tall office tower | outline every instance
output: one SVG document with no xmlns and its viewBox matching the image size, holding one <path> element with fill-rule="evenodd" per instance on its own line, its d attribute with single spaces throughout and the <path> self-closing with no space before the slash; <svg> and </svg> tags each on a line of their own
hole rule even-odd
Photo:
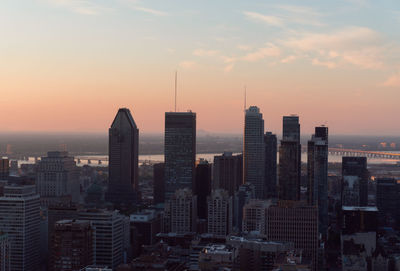
<svg viewBox="0 0 400 271">
<path fill-rule="evenodd" d="M 233 227 L 234 225 L 235 229 L 235 230 L 242 231 L 243 209 L 244 206 L 250 202 L 250 200 L 255 199 L 255 189 L 254 185 L 250 184 L 244 184 L 240 186 L 239 187 L 237 192 L 235 192 L 233 203 L 234 205 Z"/>
<path fill-rule="evenodd" d="M 310 206 L 298 201 L 287 201 L 285 202 L 281 202 L 279 206 L 272 206 L 268 208 L 266 217 L 267 239 L 273 241 L 290 242 L 294 243 L 295 249 L 303 250 L 303 257 L 312 261 L 313 270 L 317 270 L 318 264 L 318 210 L 316 206 Z"/>
<path fill-rule="evenodd" d="M 39 263 L 40 217 L 40 205 L 39 196 L 35 191 L 35 186 L 4 186 L 4 193 L 0 198 L 0 230 L 8 235 L 10 242 L 10 270 L 17 271 L 21 270 L 26 271 L 36 271 Z"/>
<path fill-rule="evenodd" d="M 9 175 L 10 167 L 9 163 L 9 159 L 0 159 L 0 180 L 7 179 L 7 178 Z"/>
<path fill-rule="evenodd" d="M 376 242 L 377 240 L 377 231 L 378 227 L 377 220 L 378 211 L 376 207 L 343 206 L 342 209 L 343 220 L 341 232 L 341 248 L 342 270 L 346 271 L 359 270 L 373 270 L 371 263 L 371 259 L 376 252 L 377 246 Z M 382 270 L 386 270 L 382 266 Z"/>
<path fill-rule="evenodd" d="M 276 135 L 270 132 L 266 132 L 264 136 L 265 152 L 265 179 L 266 193 L 265 198 L 277 197 L 277 139 Z"/>
<path fill-rule="evenodd" d="M 76 203 L 79 202 L 80 198 L 79 170 L 73 157 L 68 156 L 68 152 L 51 151 L 53 152 L 48 152 L 47 157 L 42 157 L 37 165 L 36 176 L 36 188 L 40 198 L 41 206 L 45 207 L 62 202 L 67 203 L 71 201 Z"/>
<path fill-rule="evenodd" d="M 233 207 L 232 198 L 226 190 L 218 189 L 212 191 L 211 195 L 207 198 L 208 212 L 208 218 L 207 222 L 208 226 L 208 233 L 212 234 L 216 236 L 224 237 L 228 235 L 232 232 L 232 221 Z"/>
<path fill-rule="evenodd" d="M 283 136 L 279 151 L 279 172 L 278 195 L 280 200 L 292 200 L 296 201 L 300 199 L 301 164 L 301 155 L 300 132 L 299 116 L 283 116 Z"/>
<path fill-rule="evenodd" d="M 50 270 L 59 271 L 79 270 L 94 263 L 93 258 L 93 230 L 89 221 L 71 220 L 61 220 L 56 223 L 52 237 L 51 245 Z"/>
<path fill-rule="evenodd" d="M 229 195 L 233 196 L 235 192 L 242 183 L 243 177 L 243 155 L 232 155 L 232 152 L 225 152 L 219 156 L 214 156 L 213 173 L 213 182 L 212 189 L 223 189 L 228 191 Z"/>
<path fill-rule="evenodd" d="M 7 233 L 0 232 L 0 271 L 10 271 L 10 241 Z"/>
<path fill-rule="evenodd" d="M 328 224 L 328 127 L 321 126 L 315 128 L 315 133 L 310 141 L 308 141 L 308 159 L 307 163 L 308 179 L 308 203 L 311 205 L 318 205 L 319 227 L 319 232 L 325 236 L 326 236 Z"/>
<path fill-rule="evenodd" d="M 108 190 L 105 196 L 106 201 L 108 201 L 116 205 L 121 205 L 130 206 L 139 200 L 138 171 L 139 130 L 128 108 L 120 108 L 109 130 L 109 179 Z"/>
<path fill-rule="evenodd" d="M 244 166 L 244 183 L 252 183 L 256 189 L 256 198 L 262 199 L 264 197 L 266 189 L 265 184 L 265 162 L 264 139 L 264 121 L 258 107 L 254 106 L 250 106 L 246 111 L 245 117 L 244 140 L 243 158 Z"/>
<path fill-rule="evenodd" d="M 198 160 L 196 163 L 195 180 L 194 189 L 194 193 L 197 197 L 197 214 L 199 219 L 207 219 L 207 198 L 211 192 L 211 165 L 205 160 Z"/>
<path fill-rule="evenodd" d="M 164 163 L 158 163 L 153 165 L 153 203 L 156 204 L 164 203 L 165 202 L 164 197 L 165 197 L 164 168 Z"/>
<path fill-rule="evenodd" d="M 342 157 L 342 206 L 368 206 L 368 182 L 369 174 L 367 168 L 367 157 Z"/>
<path fill-rule="evenodd" d="M 399 208 L 400 204 L 400 183 L 396 179 L 392 178 L 378 178 L 376 181 L 377 184 L 376 189 L 376 205 L 378 209 L 379 219 L 381 226 L 389 226 L 395 228 L 400 228 L 400 212 Z"/>
<path fill-rule="evenodd" d="M 164 231 L 168 232 L 179 233 L 185 233 L 196 232 L 197 210 L 197 197 L 193 195 L 191 190 L 187 188 L 177 190 L 171 198 L 166 202 L 165 207 L 165 214 Z"/>
<path fill-rule="evenodd" d="M 266 232 L 266 217 L 267 211 L 271 204 L 270 201 L 258 200 L 250 200 L 250 202 L 243 207 L 243 219 L 242 224 L 243 222 L 242 228 L 243 232 L 248 233 L 253 233 L 258 235 L 265 236 Z"/>
<path fill-rule="evenodd" d="M 193 189 L 195 177 L 196 140 L 196 113 L 190 112 L 165 112 L 165 140 L 164 144 L 165 168 L 165 200 L 170 199 L 176 190 L 186 188 Z"/>
<path fill-rule="evenodd" d="M 125 251 L 124 244 L 124 217 L 116 211 L 112 211 L 95 209 L 89 209 L 87 210 L 83 210 L 78 213 L 78 219 L 90 221 L 94 231 L 94 263 L 97 265 L 105 265 L 112 269 L 116 268 L 119 264 L 123 263 Z"/>
</svg>

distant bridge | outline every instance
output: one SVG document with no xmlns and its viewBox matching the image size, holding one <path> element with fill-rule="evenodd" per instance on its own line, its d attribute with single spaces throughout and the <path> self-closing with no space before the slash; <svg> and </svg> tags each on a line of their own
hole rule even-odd
<svg viewBox="0 0 400 271">
<path fill-rule="evenodd" d="M 328 150 L 330 155 L 347 156 L 364 156 L 369 158 L 388 159 L 396 160 L 400 160 L 400 153 L 383 152 L 375 151 L 368 151 L 352 149 L 334 148 L 329 148 Z"/>
</svg>

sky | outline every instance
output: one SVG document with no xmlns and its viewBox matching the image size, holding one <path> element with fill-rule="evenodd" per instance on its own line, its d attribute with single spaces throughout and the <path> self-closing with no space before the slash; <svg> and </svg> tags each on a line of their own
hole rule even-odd
<svg viewBox="0 0 400 271">
<path fill-rule="evenodd" d="M 247 88 L 247 106 L 254 105 L 259 107 L 264 117 L 266 130 L 281 134 L 283 115 L 299 114 L 303 133 L 311 133 L 314 126 L 326 124 L 332 134 L 400 135 L 399 111 L 400 107 L 400 1 L 337 0 L 333 1 L 289 0 L 272 1 L 202 0 L 1 0 L 0 5 L 0 123 L 1 131 L 103 132 L 107 131 L 119 107 L 129 107 L 141 132 L 148 133 L 164 131 L 164 113 L 174 110 L 174 75 L 178 70 L 178 86 L 177 107 L 179 111 L 191 110 L 197 113 L 197 128 L 212 132 L 242 133 L 243 129 L 244 88 Z"/>
</svg>

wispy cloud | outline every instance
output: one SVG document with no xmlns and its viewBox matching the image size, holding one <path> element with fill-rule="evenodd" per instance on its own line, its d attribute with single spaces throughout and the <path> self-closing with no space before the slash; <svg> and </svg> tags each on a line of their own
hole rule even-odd
<svg viewBox="0 0 400 271">
<path fill-rule="evenodd" d="M 319 59 L 315 58 L 312 60 L 312 64 L 318 66 L 323 66 L 331 69 L 336 67 L 338 65 L 334 62 L 330 61 L 320 61 Z"/>
<path fill-rule="evenodd" d="M 196 62 L 192 61 L 183 61 L 179 63 L 179 67 L 186 69 L 190 69 L 195 67 L 197 64 Z"/>
<path fill-rule="evenodd" d="M 144 7 L 140 6 L 132 6 L 131 8 L 135 10 L 144 12 L 152 15 L 159 16 L 167 16 L 170 15 L 166 12 L 149 8 Z"/>
<path fill-rule="evenodd" d="M 290 55 L 286 57 L 281 60 L 281 63 L 288 63 L 292 62 L 298 58 L 299 57 L 294 55 Z"/>
<path fill-rule="evenodd" d="M 273 44 L 269 43 L 266 47 L 258 48 L 256 51 L 249 53 L 243 57 L 242 56 L 242 60 L 246 61 L 253 62 L 263 59 L 267 57 L 276 57 L 280 55 L 281 54 L 281 50 L 276 46 Z"/>
<path fill-rule="evenodd" d="M 383 84 L 383 86 L 390 87 L 400 87 L 400 72 L 399 72 L 395 74 L 394 74 L 387 79 Z"/>
<path fill-rule="evenodd" d="M 106 7 L 96 3 L 95 1 L 83 0 L 47 0 L 50 4 L 69 9 L 71 11 L 79 14 L 88 15 L 96 15 L 112 9 L 110 7 Z"/>
<path fill-rule="evenodd" d="M 283 26 L 283 22 L 282 19 L 276 16 L 266 15 L 255 12 L 254 12 L 247 11 L 243 12 L 245 16 L 249 18 L 254 20 L 258 20 L 271 25 L 276 26 Z"/>
<path fill-rule="evenodd" d="M 218 54 L 219 52 L 216 50 L 209 50 L 201 49 L 197 49 L 193 51 L 193 55 L 200 56 L 214 56 Z"/>
</svg>

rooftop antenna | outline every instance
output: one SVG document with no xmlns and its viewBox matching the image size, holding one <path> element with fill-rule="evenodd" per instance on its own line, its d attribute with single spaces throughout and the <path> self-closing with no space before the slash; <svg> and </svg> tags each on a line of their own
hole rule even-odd
<svg viewBox="0 0 400 271">
<path fill-rule="evenodd" d="M 175 72 L 175 112 L 177 112 L 177 69 Z"/>
<path fill-rule="evenodd" d="M 244 89 L 244 112 L 246 112 L 246 108 L 247 104 L 246 106 L 247 93 L 247 89 L 245 84 Z"/>
</svg>

